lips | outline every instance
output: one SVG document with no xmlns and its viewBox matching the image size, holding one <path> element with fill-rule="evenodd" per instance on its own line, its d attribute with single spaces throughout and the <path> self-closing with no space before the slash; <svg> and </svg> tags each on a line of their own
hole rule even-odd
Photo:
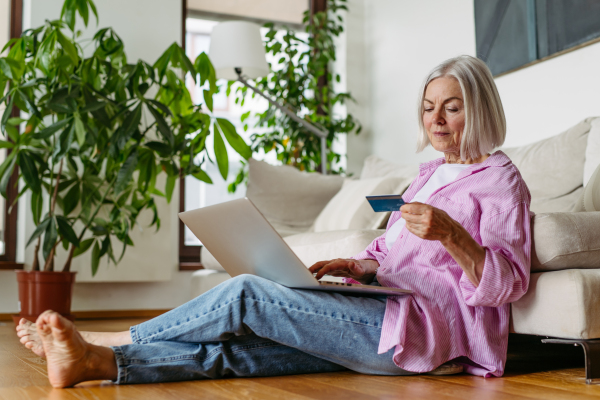
<svg viewBox="0 0 600 400">
<path fill-rule="evenodd" d="M 450 133 L 448 132 L 441 132 L 438 131 L 434 132 L 434 134 L 436 137 L 444 137 L 450 135 Z"/>
</svg>

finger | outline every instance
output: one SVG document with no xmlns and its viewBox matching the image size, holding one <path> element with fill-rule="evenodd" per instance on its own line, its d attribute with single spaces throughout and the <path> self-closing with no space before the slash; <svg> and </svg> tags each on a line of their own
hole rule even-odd
<svg viewBox="0 0 600 400">
<path fill-rule="evenodd" d="M 325 261 L 321 261 L 317 262 L 310 267 L 309 270 L 312 273 L 314 273 L 321 269 L 324 266 L 332 261 L 333 260 L 327 260 Z"/>
<path fill-rule="evenodd" d="M 411 203 L 403 205 L 400 209 L 400 211 L 404 213 L 417 214 L 422 214 L 427 210 L 432 208 L 431 206 L 426 204 L 415 202 L 416 203 Z"/>
<path fill-rule="evenodd" d="M 347 272 L 349 269 L 349 261 L 342 259 L 338 259 L 326 265 L 317 273 L 316 278 L 321 279 L 324 275 L 329 274 L 333 271 L 343 271 Z"/>
</svg>

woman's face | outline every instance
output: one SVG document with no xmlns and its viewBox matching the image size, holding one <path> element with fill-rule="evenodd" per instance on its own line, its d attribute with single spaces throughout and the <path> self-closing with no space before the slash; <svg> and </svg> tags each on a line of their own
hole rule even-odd
<svg viewBox="0 0 600 400">
<path fill-rule="evenodd" d="M 453 153 L 460 154 L 460 145 L 465 122 L 464 106 L 462 92 L 458 81 L 452 77 L 441 77 L 435 79 L 429 83 L 426 89 L 424 101 L 424 112 L 422 116 L 424 125 L 433 148 L 438 151 L 446 153 Z"/>
</svg>

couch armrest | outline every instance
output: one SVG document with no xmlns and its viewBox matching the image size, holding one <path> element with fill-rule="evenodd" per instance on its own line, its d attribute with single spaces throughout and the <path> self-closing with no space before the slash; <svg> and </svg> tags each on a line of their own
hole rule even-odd
<svg viewBox="0 0 600 400">
<path fill-rule="evenodd" d="M 563 213 L 545 213 L 536 215 L 532 221 L 533 238 L 532 253 L 532 272 L 550 271 L 577 268 L 600 268 L 600 212 L 565 212 Z"/>
</svg>

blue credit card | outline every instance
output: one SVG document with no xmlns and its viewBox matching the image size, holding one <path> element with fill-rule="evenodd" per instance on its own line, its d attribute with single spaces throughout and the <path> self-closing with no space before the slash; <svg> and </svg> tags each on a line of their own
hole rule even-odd
<svg viewBox="0 0 600 400">
<path fill-rule="evenodd" d="M 399 211 L 400 207 L 406 203 L 402 199 L 402 195 L 376 195 L 374 196 L 366 196 L 366 198 L 369 202 L 375 212 L 388 212 Z"/>
</svg>

